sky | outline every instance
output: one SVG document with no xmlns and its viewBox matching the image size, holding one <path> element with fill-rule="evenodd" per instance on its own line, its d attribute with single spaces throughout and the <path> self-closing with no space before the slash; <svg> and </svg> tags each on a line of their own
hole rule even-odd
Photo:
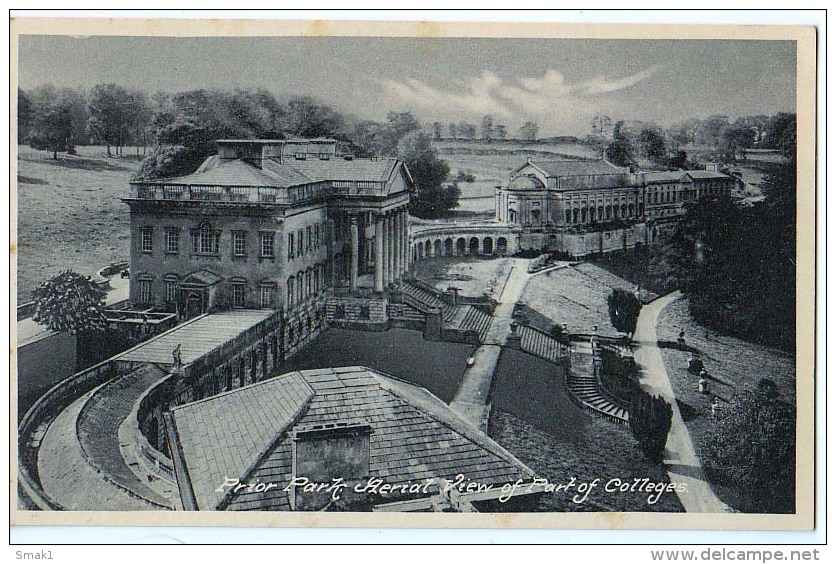
<svg viewBox="0 0 836 564">
<path fill-rule="evenodd" d="M 618 119 L 649 121 L 665 126 L 686 118 L 724 114 L 732 117 L 796 110 L 796 54 L 794 42 L 779 41 L 408 38 L 176 38 L 21 36 L 19 48 L 19 84 L 24 90 L 44 84 L 87 88 L 100 83 L 115 83 L 153 93 L 160 90 L 172 92 L 195 89 L 266 88 L 279 98 L 310 94 L 342 111 L 366 119 L 384 120 L 388 110 L 411 111 L 424 123 L 468 121 L 478 125 L 485 114 L 506 125 L 512 136 L 526 120 L 538 122 L 541 135 L 586 135 L 593 115 L 602 113 Z"/>
</svg>

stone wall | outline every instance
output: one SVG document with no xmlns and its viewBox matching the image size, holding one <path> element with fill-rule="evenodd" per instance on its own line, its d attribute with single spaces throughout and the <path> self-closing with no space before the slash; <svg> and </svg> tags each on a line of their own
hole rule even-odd
<svg viewBox="0 0 836 564">
<path fill-rule="evenodd" d="M 367 330 L 386 330 L 388 326 L 388 315 L 387 308 L 389 300 L 385 297 L 362 297 L 334 296 L 328 298 L 326 308 L 326 317 L 330 325 L 335 327 L 352 328 Z"/>
</svg>

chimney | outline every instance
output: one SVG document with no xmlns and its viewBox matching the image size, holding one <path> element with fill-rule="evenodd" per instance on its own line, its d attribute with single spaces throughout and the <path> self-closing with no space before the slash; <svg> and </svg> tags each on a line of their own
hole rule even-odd
<svg viewBox="0 0 836 564">
<path fill-rule="evenodd" d="M 329 483 L 335 478 L 342 478 L 346 483 L 367 478 L 370 474 L 370 437 L 373 432 L 370 425 L 356 422 L 341 422 L 311 426 L 297 429 L 293 438 L 291 478 L 305 478 L 312 483 Z M 299 511 L 314 511 L 322 509 L 332 501 L 332 493 L 328 491 L 314 492 L 304 492 L 302 487 L 296 486 L 290 493 L 290 504 L 293 509 Z"/>
</svg>

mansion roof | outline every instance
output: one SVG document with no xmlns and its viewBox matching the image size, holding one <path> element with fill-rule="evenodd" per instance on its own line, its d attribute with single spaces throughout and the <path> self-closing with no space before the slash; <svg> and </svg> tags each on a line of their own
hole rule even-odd
<svg viewBox="0 0 836 564">
<path fill-rule="evenodd" d="M 173 409 L 167 423 L 173 427 L 168 434 L 178 473 L 178 483 L 184 503 L 193 498 L 194 509 L 273 510 L 291 510 L 288 493 L 283 491 L 293 472 L 293 443 L 297 432 L 313 428 L 326 428 L 346 422 L 361 423 L 370 426 L 369 474 L 390 484 L 416 483 L 428 479 L 453 479 L 458 473 L 483 484 L 502 484 L 519 480 L 530 481 L 534 476 L 531 470 L 486 435 L 463 420 L 446 404 L 425 389 L 364 367 L 344 367 L 293 372 Z M 243 495 L 215 491 L 229 477 L 240 478 L 241 482 L 276 483 L 280 488 Z"/>
<path fill-rule="evenodd" d="M 383 182 L 390 180 L 401 162 L 393 158 L 369 159 L 347 159 L 340 157 L 325 159 L 315 158 L 294 160 L 290 163 L 268 158 L 260 160 L 261 167 L 244 159 L 238 159 L 224 162 L 217 154 L 206 159 L 194 173 L 185 176 L 151 181 L 155 184 L 237 187 L 238 186 L 283 188 L 328 181 Z"/>
</svg>

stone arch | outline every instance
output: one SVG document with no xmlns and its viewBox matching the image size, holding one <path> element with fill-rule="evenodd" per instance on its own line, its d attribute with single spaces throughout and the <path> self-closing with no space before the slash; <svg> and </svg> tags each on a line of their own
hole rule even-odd
<svg viewBox="0 0 836 564">
<path fill-rule="evenodd" d="M 454 254 L 454 246 L 452 238 L 449 237 L 445 239 L 444 244 L 444 252 L 445 256 L 453 256 Z"/>
<path fill-rule="evenodd" d="M 485 254 L 492 255 L 494 251 L 493 239 L 490 237 L 485 237 L 483 240 L 483 253 Z"/>
<path fill-rule="evenodd" d="M 579 221 L 579 210 L 575 207 L 572 211 L 572 223 L 578 223 Z"/>
<path fill-rule="evenodd" d="M 479 252 L 479 242 L 478 238 L 475 237 L 471 237 L 469 241 L 469 253 L 472 254 L 478 254 Z"/>
<path fill-rule="evenodd" d="M 459 256 L 464 256 L 466 253 L 466 242 L 465 238 L 461 237 L 456 240 L 456 254 Z"/>
<path fill-rule="evenodd" d="M 566 209 L 565 212 L 565 221 L 567 224 L 572 222 L 572 212 L 570 209 Z"/>
<path fill-rule="evenodd" d="M 634 215 L 634 204 L 630 203 L 629 205 L 628 203 L 628 216 L 631 217 Z"/>
<path fill-rule="evenodd" d="M 431 240 L 426 240 L 425 243 L 425 256 L 428 258 L 432 257 L 432 244 Z"/>
<path fill-rule="evenodd" d="M 580 212 L 581 218 L 581 223 L 586 223 L 587 221 L 587 208 L 581 208 Z"/>
<path fill-rule="evenodd" d="M 437 257 L 442 256 L 442 243 L 440 239 L 436 239 L 434 242 L 433 247 L 433 256 Z"/>
<path fill-rule="evenodd" d="M 424 246 L 423 242 L 418 242 L 417 245 L 417 255 L 416 260 L 419 259 L 424 258 Z"/>
<path fill-rule="evenodd" d="M 621 206 L 620 215 L 622 218 L 626 218 L 627 216 L 627 208 L 626 204 L 622 204 Z"/>
<path fill-rule="evenodd" d="M 497 253 L 502 255 L 507 254 L 508 250 L 507 245 L 507 239 L 504 237 L 499 237 L 497 240 Z"/>
</svg>

